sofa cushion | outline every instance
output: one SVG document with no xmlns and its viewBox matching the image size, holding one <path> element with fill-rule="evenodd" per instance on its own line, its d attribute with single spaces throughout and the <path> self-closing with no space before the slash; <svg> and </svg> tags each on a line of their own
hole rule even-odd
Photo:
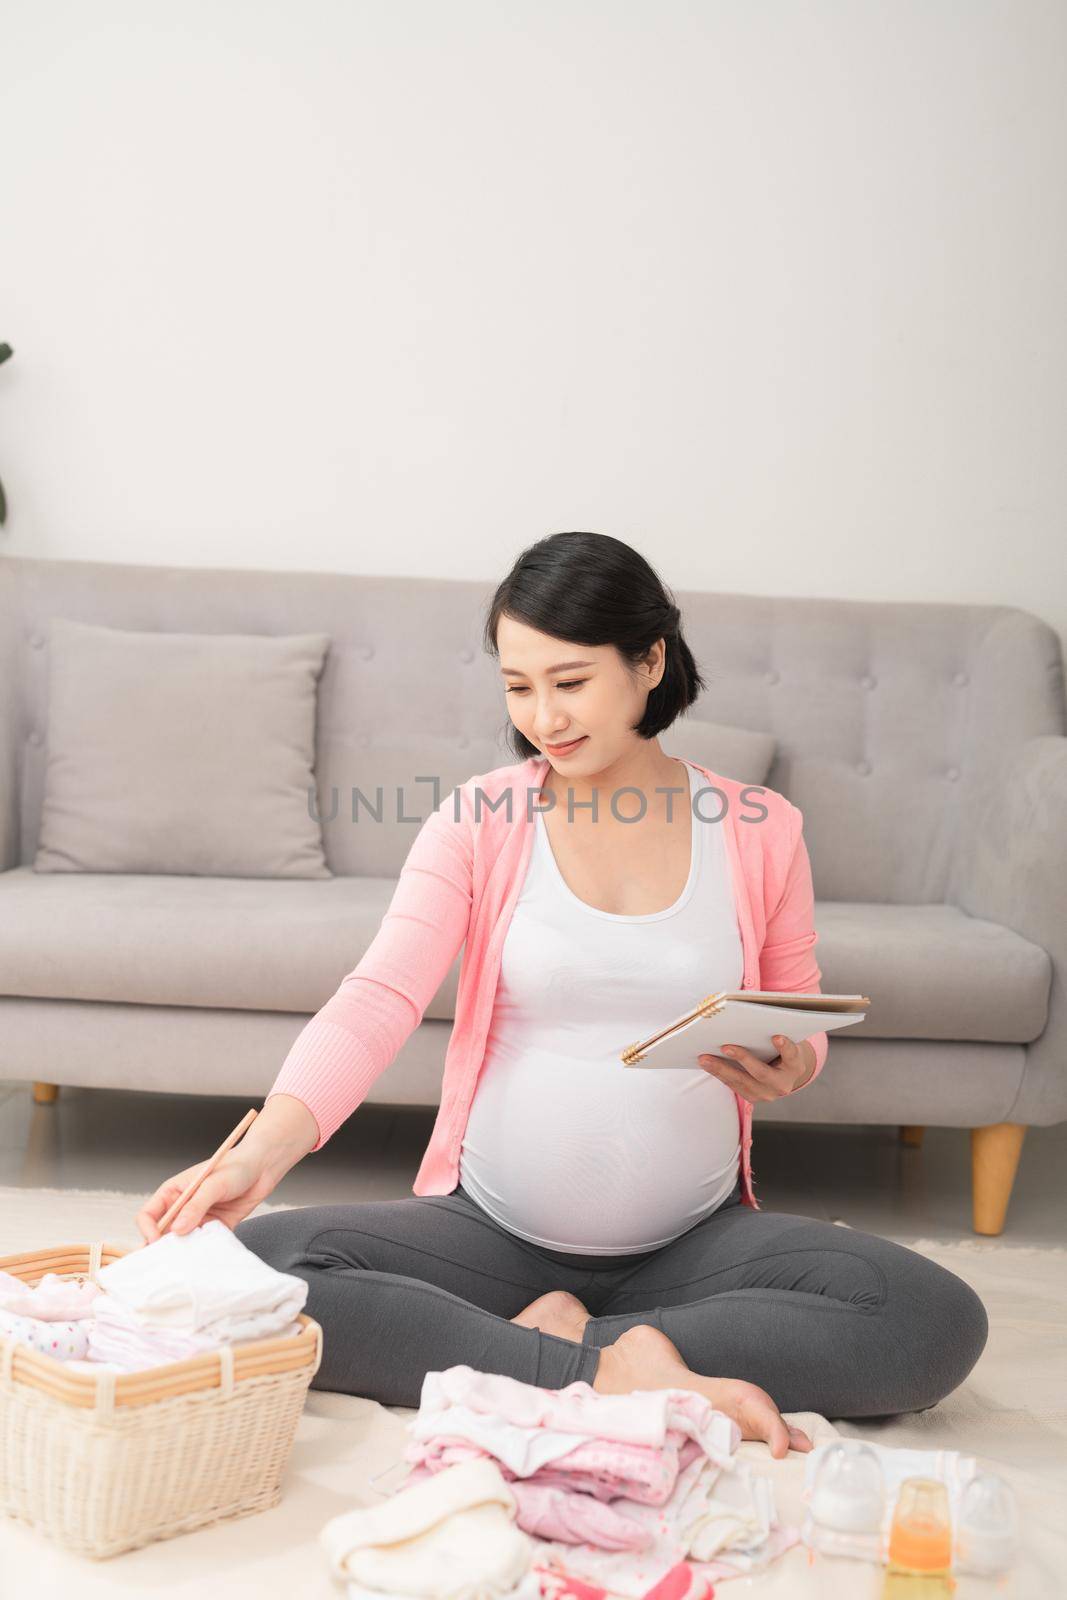
<svg viewBox="0 0 1067 1600">
<path fill-rule="evenodd" d="M 288 636 L 127 631 L 53 618 L 50 627 L 47 757 L 40 833 L 34 867 L 39 872 L 115 872 L 315 878 L 327 877 L 320 824 L 312 809 L 317 683 L 330 641 L 326 633 Z"/>
<path fill-rule="evenodd" d="M 818 937 L 816 952 L 825 992 L 865 994 L 871 1002 L 866 1019 L 847 1030 L 851 1036 L 1024 1043 L 1039 1037 L 1047 1022 L 1052 966 L 1047 951 L 1003 925 L 972 917 L 951 905 L 908 905 L 815 901 L 814 921 Z"/>
<path fill-rule="evenodd" d="M 665 753 L 688 759 L 720 775 L 748 785 L 764 786 L 775 757 L 777 742 L 774 735 L 716 722 L 705 721 L 686 715 L 663 733 L 660 740 Z"/>
<path fill-rule="evenodd" d="M 127 875 L 40 875 L 22 867 L 0 874 L 0 995 L 311 1013 L 324 1004 L 373 940 L 396 887 L 394 878 L 337 877 L 320 882 Z M 869 994 L 872 1003 L 866 1020 L 847 1031 L 854 1037 L 911 1038 L 1028 1043 L 1042 1032 L 1047 1018 L 1051 966 L 1046 952 L 1005 927 L 966 916 L 956 908 L 816 902 L 817 953 L 824 991 Z M 428 1018 L 452 1019 L 463 948 L 425 1013 Z"/>
<path fill-rule="evenodd" d="M 337 877 L 316 881 L 109 874 L 37 874 L 25 866 L 0 875 L 0 994 L 149 1004 L 315 1013 L 329 998 L 374 938 L 396 887 L 396 879 Z M 453 1018 L 460 962 L 458 956 L 426 1015 Z"/>
</svg>

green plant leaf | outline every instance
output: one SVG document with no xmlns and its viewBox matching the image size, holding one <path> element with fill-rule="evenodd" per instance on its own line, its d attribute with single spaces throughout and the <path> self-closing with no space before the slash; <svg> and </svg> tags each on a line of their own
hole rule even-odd
<svg viewBox="0 0 1067 1600">
<path fill-rule="evenodd" d="M 14 353 L 11 346 L 5 343 L 0 343 L 0 363 L 11 357 Z"/>
</svg>

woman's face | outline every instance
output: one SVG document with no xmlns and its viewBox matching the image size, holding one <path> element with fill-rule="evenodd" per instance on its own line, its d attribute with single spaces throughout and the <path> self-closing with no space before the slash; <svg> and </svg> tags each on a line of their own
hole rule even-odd
<svg viewBox="0 0 1067 1600">
<path fill-rule="evenodd" d="M 665 648 L 662 638 L 652 648 L 646 661 L 631 672 L 616 647 L 577 645 L 540 632 L 505 615 L 498 620 L 497 645 L 506 701 L 513 724 L 563 775 L 580 775 L 601 772 L 645 742 L 632 729 L 643 715 L 648 695 L 662 677 Z M 555 749 L 578 740 L 573 749 Z"/>
</svg>

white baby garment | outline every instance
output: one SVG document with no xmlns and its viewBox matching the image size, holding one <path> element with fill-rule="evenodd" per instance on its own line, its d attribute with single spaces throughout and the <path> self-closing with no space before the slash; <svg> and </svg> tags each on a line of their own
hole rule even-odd
<svg viewBox="0 0 1067 1600">
<path fill-rule="evenodd" d="M 132 1314 L 127 1320 L 147 1330 L 164 1329 L 174 1332 L 207 1334 L 221 1343 L 250 1340 L 287 1332 L 305 1304 L 309 1284 L 299 1277 L 277 1271 L 249 1250 L 224 1223 L 214 1218 L 182 1236 L 171 1232 L 102 1268 L 97 1275 L 101 1287 Z M 98 1304 L 94 1308 L 95 1316 L 118 1315 Z"/>
<path fill-rule="evenodd" d="M 460 1463 L 409 1489 L 402 1489 L 383 1503 L 341 1514 L 329 1521 L 320 1532 L 320 1541 L 329 1556 L 333 1575 L 348 1583 L 350 1600 L 374 1600 L 382 1594 L 440 1600 L 494 1600 L 512 1590 L 529 1569 L 533 1552 L 532 1540 L 515 1525 L 515 1500 L 498 1467 L 488 1460 Z"/>
</svg>

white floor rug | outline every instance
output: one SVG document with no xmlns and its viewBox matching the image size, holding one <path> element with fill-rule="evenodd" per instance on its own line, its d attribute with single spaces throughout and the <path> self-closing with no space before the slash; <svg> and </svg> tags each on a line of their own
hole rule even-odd
<svg viewBox="0 0 1067 1600">
<path fill-rule="evenodd" d="M 1067 1253 L 970 1238 L 955 1243 L 923 1240 L 911 1245 L 971 1283 L 989 1309 L 991 1337 L 970 1379 L 936 1409 L 880 1423 L 831 1422 L 809 1413 L 789 1414 L 820 1443 L 838 1434 L 915 1448 L 950 1448 L 972 1453 L 1013 1482 L 1022 1505 L 1026 1548 L 1013 1576 L 1002 1584 L 961 1577 L 953 1600 L 1052 1600 L 1067 1589 L 1067 1540 L 1061 1532 L 1067 1476 Z M 403 1480 L 396 1467 L 409 1411 L 343 1395 L 311 1391 L 299 1426 L 280 1505 L 268 1512 L 192 1533 L 99 1563 L 68 1555 L 19 1522 L 0 1520 L 0 1593 L 40 1597 L 157 1596 L 161 1600 L 278 1600 L 338 1600 L 344 1591 L 331 1580 L 317 1537 L 322 1524 L 342 1510 L 379 1501 Z M 107 1191 L 29 1190 L 0 1187 L 0 1256 L 41 1247 L 100 1240 L 131 1248 L 141 1243 L 133 1218 L 144 1197 Z M 815 1560 L 797 1546 L 756 1578 L 720 1583 L 719 1595 L 830 1596 L 847 1592 L 852 1600 L 880 1595 L 884 1569 L 862 1563 Z M 803 1456 L 773 1462 L 764 1445 L 747 1442 L 740 1449 L 753 1466 L 773 1477 L 782 1520 L 799 1521 Z"/>
</svg>

